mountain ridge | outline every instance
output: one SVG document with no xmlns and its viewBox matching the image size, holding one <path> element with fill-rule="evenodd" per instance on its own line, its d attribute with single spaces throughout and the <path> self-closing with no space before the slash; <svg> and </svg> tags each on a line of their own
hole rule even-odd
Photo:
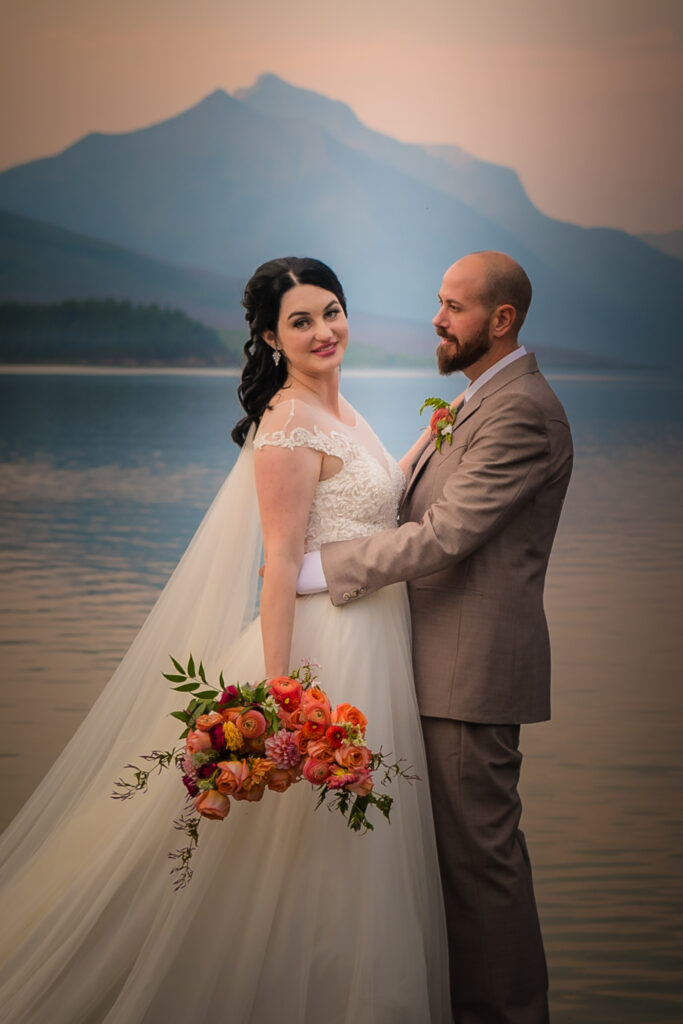
<svg viewBox="0 0 683 1024">
<path fill-rule="evenodd" d="M 581 228 L 547 218 L 533 206 L 514 171 L 480 161 L 456 147 L 419 147 L 367 129 L 348 106 L 267 75 L 233 96 L 217 89 L 185 111 L 147 128 L 114 135 L 92 133 L 61 154 L 0 172 L 0 207 L 141 252 L 156 259 L 244 281 L 258 264 L 278 254 L 314 254 L 337 269 L 354 307 L 372 315 L 419 324 L 430 320 L 442 272 L 458 256 L 475 249 L 502 248 L 523 263 L 533 281 L 535 296 L 523 337 L 613 360 L 674 365 L 681 362 L 675 297 L 683 286 L 683 268 L 677 260 L 622 232 Z"/>
</svg>

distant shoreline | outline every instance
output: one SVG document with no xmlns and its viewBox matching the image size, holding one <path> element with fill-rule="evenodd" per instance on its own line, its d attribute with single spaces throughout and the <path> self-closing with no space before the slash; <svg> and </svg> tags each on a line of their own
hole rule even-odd
<svg viewBox="0 0 683 1024">
<path fill-rule="evenodd" d="M 237 378 L 241 377 L 241 369 L 225 367 L 198 367 L 186 366 L 174 367 L 152 366 L 114 366 L 74 364 L 0 364 L 0 375 L 142 376 L 157 375 L 180 376 L 197 376 Z M 632 381 L 635 377 L 661 372 L 656 368 L 639 367 L 629 370 L 565 369 L 548 369 L 543 373 L 549 380 Z M 343 376 L 350 378 L 400 378 L 417 377 L 430 378 L 439 372 L 435 364 L 434 369 L 426 367 L 360 367 L 343 369 Z"/>
</svg>

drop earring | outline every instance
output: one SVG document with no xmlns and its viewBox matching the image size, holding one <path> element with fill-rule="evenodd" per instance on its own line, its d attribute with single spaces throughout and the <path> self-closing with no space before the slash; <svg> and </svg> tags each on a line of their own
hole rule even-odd
<svg viewBox="0 0 683 1024">
<path fill-rule="evenodd" d="M 274 348 L 272 355 L 273 361 L 276 367 L 279 365 L 281 358 L 281 352 L 278 348 Z"/>
</svg>

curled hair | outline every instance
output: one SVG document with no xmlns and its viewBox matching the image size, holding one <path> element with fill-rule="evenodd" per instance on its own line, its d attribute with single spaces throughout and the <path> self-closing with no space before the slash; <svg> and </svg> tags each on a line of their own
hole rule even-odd
<svg viewBox="0 0 683 1024">
<path fill-rule="evenodd" d="M 346 301 L 342 287 L 336 275 L 326 264 L 311 258 L 284 257 L 268 261 L 257 269 L 246 285 L 242 302 L 246 311 L 245 317 L 250 329 L 250 336 L 244 347 L 246 361 L 237 393 L 246 415 L 237 422 L 230 436 L 241 448 L 252 424 L 258 425 L 272 398 L 285 384 L 288 374 L 287 360 L 283 357 L 277 366 L 273 360 L 273 349 L 262 337 L 267 330 L 276 333 L 282 297 L 290 289 L 301 284 L 310 284 L 331 292 L 337 297 L 346 315 Z"/>
</svg>

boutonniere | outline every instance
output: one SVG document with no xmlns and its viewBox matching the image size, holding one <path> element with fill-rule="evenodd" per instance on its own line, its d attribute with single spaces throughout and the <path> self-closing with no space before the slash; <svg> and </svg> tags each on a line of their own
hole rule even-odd
<svg viewBox="0 0 683 1024">
<path fill-rule="evenodd" d="M 454 426 L 459 408 L 454 408 L 447 402 L 437 397 L 429 397 L 423 403 L 420 410 L 420 416 L 426 407 L 431 406 L 435 409 L 430 419 L 429 428 L 437 451 L 440 452 L 444 439 L 451 445 Z"/>
</svg>

